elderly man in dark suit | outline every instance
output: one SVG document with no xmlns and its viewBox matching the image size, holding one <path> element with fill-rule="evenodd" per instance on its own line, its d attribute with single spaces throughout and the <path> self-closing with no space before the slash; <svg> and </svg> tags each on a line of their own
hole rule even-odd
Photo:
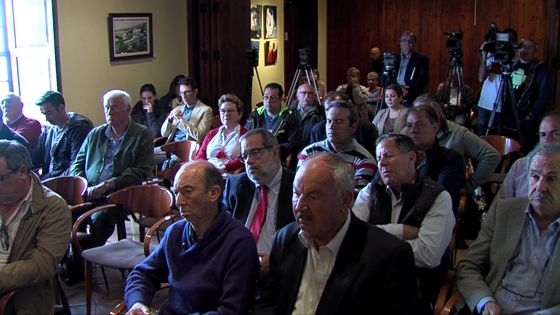
<svg viewBox="0 0 560 315">
<path fill-rule="evenodd" d="M 281 165 L 279 144 L 272 133 L 264 129 L 253 129 L 240 137 L 241 149 L 241 156 L 245 163 L 246 172 L 241 174 L 228 177 L 225 185 L 224 196 L 224 203 L 233 216 L 243 223 L 246 227 L 250 229 L 257 243 L 257 247 L 261 261 L 261 269 L 264 274 L 268 272 L 268 260 L 275 232 L 294 220 L 291 202 L 294 173 Z"/>
<path fill-rule="evenodd" d="M 320 153 L 308 159 L 301 165 L 296 174 L 292 202 L 296 221 L 278 231 L 272 249 L 270 260 L 270 273 L 255 307 L 254 314 L 360 314 L 368 311 L 383 314 L 403 314 L 414 313 L 417 293 L 413 253 L 410 246 L 385 232 L 356 218 L 350 210 L 353 201 L 354 177 L 350 165 L 334 153 Z"/>
<path fill-rule="evenodd" d="M 457 286 L 470 308 L 481 314 L 560 314 L 560 243 L 558 239 L 560 232 L 560 143 L 542 144 L 533 151 L 528 157 L 529 173 L 529 198 L 499 199 L 491 208 L 482 225 L 479 235 L 457 267 Z"/>
</svg>

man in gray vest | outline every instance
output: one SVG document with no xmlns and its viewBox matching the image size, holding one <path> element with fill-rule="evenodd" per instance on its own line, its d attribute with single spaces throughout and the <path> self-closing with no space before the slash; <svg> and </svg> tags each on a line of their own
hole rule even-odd
<svg viewBox="0 0 560 315">
<path fill-rule="evenodd" d="M 378 163 L 379 178 L 374 180 L 361 190 L 353 207 L 354 213 L 363 220 L 374 224 L 400 239 L 405 240 L 412 246 L 420 284 L 422 312 L 428 314 L 446 274 L 448 261 L 447 250 L 455 223 L 450 194 L 441 185 L 416 171 L 416 151 L 414 143 L 409 137 L 399 134 L 386 134 L 378 139 L 376 147 L 376 155 Z"/>
</svg>

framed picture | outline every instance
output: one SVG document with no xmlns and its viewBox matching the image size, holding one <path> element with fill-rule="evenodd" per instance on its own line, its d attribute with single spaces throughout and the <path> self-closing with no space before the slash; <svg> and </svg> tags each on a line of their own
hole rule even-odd
<svg viewBox="0 0 560 315">
<path fill-rule="evenodd" d="M 109 14 L 108 20 L 109 38 L 110 60 L 115 61 L 135 59 L 153 58 L 152 13 L 136 13 L 134 14 Z"/>
<path fill-rule="evenodd" d="M 276 44 L 276 42 L 272 41 L 265 41 L 264 46 L 264 52 L 265 66 L 271 66 L 276 64 L 277 60 L 277 54 L 278 50 Z"/>
<path fill-rule="evenodd" d="M 264 27 L 265 33 L 264 38 L 266 39 L 270 39 L 277 38 L 277 7 L 275 6 L 264 6 L 264 13 L 263 11 L 265 25 Z"/>
<path fill-rule="evenodd" d="M 260 5 L 255 5 L 251 4 L 250 11 L 250 23 L 251 39 L 261 39 L 262 35 L 262 6 Z"/>
</svg>

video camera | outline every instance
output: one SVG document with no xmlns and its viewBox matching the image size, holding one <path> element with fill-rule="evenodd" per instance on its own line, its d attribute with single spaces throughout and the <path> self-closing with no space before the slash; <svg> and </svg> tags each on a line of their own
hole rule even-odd
<svg viewBox="0 0 560 315">
<path fill-rule="evenodd" d="M 463 54 L 462 47 L 463 32 L 459 31 L 460 32 L 449 32 L 447 31 L 443 33 L 446 38 L 446 46 L 448 49 L 452 59 L 458 61 L 462 58 Z"/>
<path fill-rule="evenodd" d="M 508 66 L 512 64 L 515 56 L 515 50 L 520 48 L 520 44 L 510 40 L 509 32 L 500 32 L 496 24 L 491 22 L 489 32 L 485 36 L 486 43 L 483 45 L 482 50 L 485 52 L 494 54 L 494 62 L 499 64 L 503 66 Z"/>
<path fill-rule="evenodd" d="M 384 72 L 386 72 L 386 73 L 394 71 L 397 67 L 396 63 L 397 59 L 397 55 L 393 53 L 387 52 L 385 52 L 384 54 L 383 52 Z"/>
<path fill-rule="evenodd" d="M 299 61 L 300 66 L 304 68 L 309 68 L 310 66 L 310 48 L 300 48 L 302 49 L 298 49 Z"/>
</svg>

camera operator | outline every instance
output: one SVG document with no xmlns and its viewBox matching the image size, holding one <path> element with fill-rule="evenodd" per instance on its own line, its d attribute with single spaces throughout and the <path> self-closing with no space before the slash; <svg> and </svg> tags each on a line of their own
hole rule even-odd
<svg viewBox="0 0 560 315">
<path fill-rule="evenodd" d="M 397 77 L 397 83 L 402 86 L 404 95 L 403 103 L 407 107 L 412 106 L 412 103 L 416 97 L 423 93 L 429 82 L 429 61 L 428 57 L 422 55 L 415 51 L 416 37 L 411 31 L 404 31 L 400 38 L 400 53 L 397 57 L 396 63 L 399 67 Z"/>
<path fill-rule="evenodd" d="M 498 90 L 502 80 L 501 73 L 502 68 L 496 61 L 494 52 L 489 52 L 496 49 L 488 49 L 491 44 L 496 44 L 496 35 L 498 31 L 496 26 L 492 25 L 490 30 L 480 48 L 480 61 L 478 77 L 479 82 L 483 82 L 478 105 L 478 117 L 477 122 L 478 126 L 477 131 L 480 136 L 486 134 L 487 126 L 496 101 L 497 106 L 494 118 L 491 126 L 496 130 L 498 134 L 502 134 L 502 122 L 501 118 L 502 106 L 501 102 L 497 102 Z M 517 42 L 517 33 L 513 28 L 508 28 L 503 31 L 508 34 L 510 42 Z"/>
<path fill-rule="evenodd" d="M 537 135 L 539 123 L 543 116 L 547 105 L 551 102 L 551 77 L 548 69 L 545 63 L 536 59 L 536 44 L 534 40 L 526 38 L 520 41 L 520 47 L 518 51 L 519 59 L 513 66 L 512 70 L 512 85 L 517 102 L 516 107 L 518 114 L 521 142 L 524 151 L 529 152 L 539 140 Z"/>
</svg>

